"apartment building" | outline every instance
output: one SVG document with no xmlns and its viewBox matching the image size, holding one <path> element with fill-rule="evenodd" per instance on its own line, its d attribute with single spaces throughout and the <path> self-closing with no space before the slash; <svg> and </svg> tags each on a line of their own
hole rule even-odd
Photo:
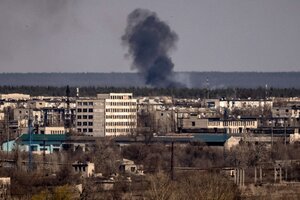
<svg viewBox="0 0 300 200">
<path fill-rule="evenodd" d="M 105 99 L 105 130 L 106 136 L 110 136 L 127 135 L 133 133 L 136 128 L 137 124 L 137 99 L 133 99 L 132 93 L 110 93 L 108 98 Z M 103 97 L 101 95 L 97 95 L 98 99 L 99 98 Z"/>
<path fill-rule="evenodd" d="M 110 136 L 126 135 L 132 133 L 136 128 L 137 122 L 137 108 L 136 99 L 133 98 L 132 93 L 111 93 L 109 94 L 98 94 L 96 98 L 90 98 L 78 99 L 76 102 L 77 107 L 76 120 L 76 128 L 78 132 L 87 134 L 88 135 L 92 135 L 97 137 Z"/>
<path fill-rule="evenodd" d="M 88 135 L 92 135 L 98 137 L 105 136 L 105 99 L 97 99 L 85 98 L 83 99 L 78 99 L 76 102 L 77 109 L 76 112 L 76 128 L 77 132 L 82 133 L 84 133 Z"/>
</svg>

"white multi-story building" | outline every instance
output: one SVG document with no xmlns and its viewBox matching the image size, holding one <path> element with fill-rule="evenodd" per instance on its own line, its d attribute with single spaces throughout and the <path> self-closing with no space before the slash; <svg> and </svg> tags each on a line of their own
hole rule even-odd
<svg viewBox="0 0 300 200">
<path fill-rule="evenodd" d="M 105 130 L 106 136 L 110 136 L 127 135 L 133 133 L 136 128 L 137 124 L 137 100 L 133 98 L 132 93 L 110 93 L 109 98 L 105 99 Z M 98 98 L 102 96 L 98 95 Z"/>
<path fill-rule="evenodd" d="M 106 136 L 110 136 L 127 135 L 133 133 L 136 128 L 137 124 L 137 101 L 132 97 L 132 93 L 112 93 L 108 94 L 98 94 L 96 98 L 90 98 L 78 99 L 76 102 L 77 107 L 76 118 L 76 128 L 78 132 L 99 137 Z"/>
</svg>

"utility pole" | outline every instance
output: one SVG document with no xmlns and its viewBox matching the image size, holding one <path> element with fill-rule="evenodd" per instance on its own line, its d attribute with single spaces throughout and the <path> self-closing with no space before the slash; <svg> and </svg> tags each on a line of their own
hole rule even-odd
<svg viewBox="0 0 300 200">
<path fill-rule="evenodd" d="M 210 85 L 209 84 L 209 80 L 207 76 L 206 82 L 206 86 L 207 92 L 206 96 L 207 94 L 206 99 L 209 99 L 210 94 L 208 93 L 210 92 L 209 89 Z"/>
<path fill-rule="evenodd" d="M 174 180 L 174 143 L 172 140 L 171 147 L 171 180 Z"/>
<path fill-rule="evenodd" d="M 9 111 L 7 107 L 5 114 L 6 114 L 5 119 L 5 127 L 7 135 L 7 151 L 6 149 L 7 153 L 7 157 L 8 156 L 9 150 L 9 137 L 10 139 L 9 130 Z"/>
<path fill-rule="evenodd" d="M 42 137 L 44 137 L 43 140 L 43 172 L 45 175 L 45 171 L 46 157 L 45 153 L 46 149 L 46 146 L 45 135 Z"/>
<path fill-rule="evenodd" d="M 274 121 L 272 116 L 271 121 L 272 119 L 271 124 L 271 148 L 273 151 L 273 133 L 274 129 L 273 131 L 274 124 Z"/>
<path fill-rule="evenodd" d="M 29 109 L 28 118 L 28 127 L 29 143 L 29 156 L 28 169 L 29 173 L 32 169 L 32 120 L 30 115 L 30 111 Z"/>
<path fill-rule="evenodd" d="M 287 121 L 285 117 L 284 120 L 284 141 L 285 149 L 287 144 L 287 139 L 286 134 L 287 136 L 287 130 L 286 123 Z"/>
</svg>

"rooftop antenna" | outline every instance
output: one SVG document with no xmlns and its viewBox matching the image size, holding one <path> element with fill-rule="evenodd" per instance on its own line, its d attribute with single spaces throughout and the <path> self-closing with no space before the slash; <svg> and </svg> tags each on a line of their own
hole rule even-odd
<svg viewBox="0 0 300 200">
<path fill-rule="evenodd" d="M 79 99 L 79 88 L 76 88 L 76 99 Z"/>
<path fill-rule="evenodd" d="M 70 116 L 71 118 L 70 113 L 70 90 L 69 85 L 67 85 L 66 92 L 66 97 L 67 97 L 66 101 L 67 107 L 65 113 L 66 113 L 65 116 L 65 123 L 66 133 L 69 133 L 70 131 L 71 120 Z"/>
<path fill-rule="evenodd" d="M 209 94 L 210 96 L 209 91 L 209 87 L 210 87 L 209 83 L 209 79 L 207 76 L 206 81 L 206 88 L 207 92 L 206 96 L 207 94 L 206 99 L 209 99 Z"/>
<path fill-rule="evenodd" d="M 266 84 L 265 87 L 265 99 L 268 99 L 268 84 Z"/>
</svg>

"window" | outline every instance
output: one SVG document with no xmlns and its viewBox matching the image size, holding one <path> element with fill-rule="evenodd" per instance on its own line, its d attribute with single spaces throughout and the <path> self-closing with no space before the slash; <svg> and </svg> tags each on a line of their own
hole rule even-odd
<svg viewBox="0 0 300 200">
<path fill-rule="evenodd" d="M 89 119 L 93 119 L 93 115 L 89 115 L 88 118 Z"/>
<path fill-rule="evenodd" d="M 87 129 L 83 129 L 83 132 L 87 132 Z"/>
<path fill-rule="evenodd" d="M 80 127 L 79 129 L 77 129 L 78 132 L 82 132 L 81 131 Z"/>
<path fill-rule="evenodd" d="M 31 151 L 37 151 L 37 146 L 31 146 Z"/>
<path fill-rule="evenodd" d="M 87 109 L 83 109 L 83 112 L 87 112 Z"/>
<path fill-rule="evenodd" d="M 83 126 L 87 126 L 87 122 L 83 122 Z"/>
<path fill-rule="evenodd" d="M 135 170 L 135 167 L 131 167 L 131 172 L 135 172 L 136 168 Z"/>
<path fill-rule="evenodd" d="M 81 126 L 83 124 L 81 122 L 77 122 L 77 126 Z"/>
<path fill-rule="evenodd" d="M 82 109 L 78 108 L 77 111 L 78 112 L 82 112 Z"/>
<path fill-rule="evenodd" d="M 81 106 L 82 106 L 82 102 L 78 102 L 78 105 Z"/>
<path fill-rule="evenodd" d="M 193 120 L 192 125 L 193 126 L 195 126 L 195 122 Z"/>
<path fill-rule="evenodd" d="M 93 112 L 93 109 L 90 108 L 89 110 L 88 108 L 88 112 Z"/>
<path fill-rule="evenodd" d="M 88 105 L 88 102 L 83 102 L 83 105 L 86 106 Z"/>
<path fill-rule="evenodd" d="M 93 122 L 88 122 L 89 127 L 90 126 L 93 126 Z"/>
<path fill-rule="evenodd" d="M 87 115 L 83 115 L 83 119 L 87 119 Z"/>
<path fill-rule="evenodd" d="M 93 105 L 93 102 L 89 102 L 88 105 Z"/>
<path fill-rule="evenodd" d="M 79 115 L 78 114 L 77 119 L 82 119 L 82 117 L 83 116 Z"/>
<path fill-rule="evenodd" d="M 88 132 L 93 132 L 93 129 L 90 128 L 89 130 L 88 128 Z"/>
</svg>

